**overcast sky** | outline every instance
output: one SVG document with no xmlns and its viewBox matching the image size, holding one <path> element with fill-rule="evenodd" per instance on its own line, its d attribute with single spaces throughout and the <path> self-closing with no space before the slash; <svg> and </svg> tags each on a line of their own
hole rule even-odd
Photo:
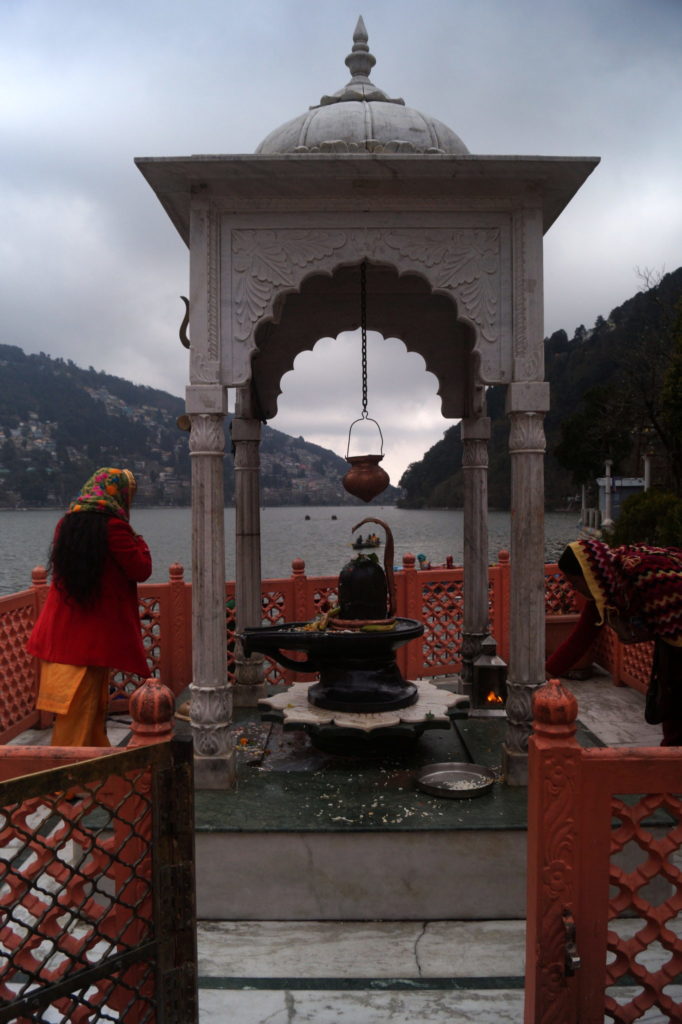
<svg viewBox="0 0 682 1024">
<path fill-rule="evenodd" d="M 0 342 L 64 358 L 183 396 L 187 377 L 187 355 L 176 338 L 188 276 L 188 251 L 133 162 L 134 157 L 251 152 L 272 129 L 344 85 L 349 76 L 344 62 L 358 15 L 363 15 L 376 61 L 373 83 L 454 128 L 473 154 L 601 156 L 602 162 L 545 237 L 545 333 L 592 324 L 641 288 L 635 267 L 672 272 L 682 261 L 682 0 L 343 0 L 0 0 Z M 382 423 L 391 482 L 441 436 L 449 424 L 441 419 L 434 379 L 400 341 L 369 336 L 369 412 Z M 285 377 L 279 415 L 271 425 L 345 454 L 348 424 L 360 412 L 359 343 L 343 339 L 322 341 Z"/>
</svg>

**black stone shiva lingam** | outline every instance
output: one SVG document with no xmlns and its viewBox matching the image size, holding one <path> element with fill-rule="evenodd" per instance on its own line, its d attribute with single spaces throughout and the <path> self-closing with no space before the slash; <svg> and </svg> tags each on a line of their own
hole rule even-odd
<svg viewBox="0 0 682 1024">
<path fill-rule="evenodd" d="M 308 702 L 323 709 L 359 713 L 374 713 L 402 709 L 417 702 L 418 690 L 415 684 L 405 681 L 396 662 L 396 652 L 400 646 L 424 634 L 424 625 L 415 620 L 395 617 L 395 604 L 393 570 L 393 538 L 389 527 L 383 521 L 368 517 L 353 527 L 353 533 L 366 523 L 375 523 L 387 531 L 383 570 L 375 554 L 361 553 L 345 565 L 339 577 L 339 607 L 307 623 L 286 623 L 279 627 L 247 627 L 241 637 L 246 656 L 254 652 L 266 654 L 282 666 L 306 673 L 319 673 L 319 681 L 309 686 Z M 303 661 L 294 660 L 286 652 L 304 652 L 308 657 Z"/>
</svg>

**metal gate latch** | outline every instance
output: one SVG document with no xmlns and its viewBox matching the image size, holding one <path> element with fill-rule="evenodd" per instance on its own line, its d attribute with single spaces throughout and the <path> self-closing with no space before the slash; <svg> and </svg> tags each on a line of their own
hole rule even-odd
<svg viewBox="0 0 682 1024">
<path fill-rule="evenodd" d="M 564 908 L 562 914 L 565 936 L 565 944 L 564 948 L 565 956 L 565 972 L 566 976 L 573 976 L 577 970 L 581 967 L 581 960 L 576 943 L 576 927 L 572 912 L 568 908 Z"/>
</svg>

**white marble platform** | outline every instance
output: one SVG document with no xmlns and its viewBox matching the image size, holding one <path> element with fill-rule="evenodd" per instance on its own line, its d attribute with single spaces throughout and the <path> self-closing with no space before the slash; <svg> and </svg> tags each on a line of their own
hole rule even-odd
<svg viewBox="0 0 682 1024">
<path fill-rule="evenodd" d="M 285 726 L 326 726 L 334 724 L 340 728 L 355 729 L 366 733 L 405 724 L 418 725 L 427 722 L 438 723 L 447 728 L 450 723 L 447 711 L 464 698 L 438 687 L 426 680 L 418 680 L 413 682 L 418 692 L 417 701 L 409 706 L 398 710 L 373 713 L 355 713 L 326 709 L 312 705 L 308 699 L 308 691 L 313 682 L 296 682 L 284 692 L 259 699 L 259 705 L 281 712 Z"/>
</svg>

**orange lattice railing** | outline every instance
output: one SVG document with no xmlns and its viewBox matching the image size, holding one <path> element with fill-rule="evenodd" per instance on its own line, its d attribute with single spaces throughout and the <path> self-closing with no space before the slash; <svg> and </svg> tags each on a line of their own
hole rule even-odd
<svg viewBox="0 0 682 1024">
<path fill-rule="evenodd" d="M 646 1018 L 682 1023 L 682 748 L 580 748 L 575 739 L 577 703 L 569 690 L 554 680 L 536 692 L 534 730 L 529 743 L 528 886 L 526 996 L 526 1024 L 601 1024 L 606 1019 L 625 1024 Z"/>
<path fill-rule="evenodd" d="M 25 652 L 25 644 L 36 617 L 38 604 L 36 591 L 31 589 L 1 599 L 0 628 L 0 741 L 5 742 L 36 724 L 41 715 L 35 708 L 37 688 L 37 667 L 34 659 Z"/>
<path fill-rule="evenodd" d="M 679 773 L 675 782 L 678 793 L 658 792 L 632 797 L 629 788 L 641 789 L 641 782 L 631 778 L 627 793 L 611 795 L 611 810 L 614 825 L 610 838 L 609 879 L 612 890 L 608 903 L 608 916 L 605 1012 L 612 1020 L 628 1024 L 653 1008 L 665 1011 L 671 1020 L 682 1020 L 682 845 L 682 777 Z M 678 773 L 682 762 L 677 760 Z"/>
<path fill-rule="evenodd" d="M 100 748 L 6 748 L 0 756 L 0 802 L 0 841 L 2 872 L 0 938 L 0 1020 L 26 1024 L 34 1020 L 60 1019 L 75 1024 L 117 1019 L 129 1024 L 196 1021 L 196 954 L 194 934 L 191 744 L 175 742 L 102 756 Z"/>
<path fill-rule="evenodd" d="M 397 662 L 406 678 L 442 676 L 459 670 L 463 619 L 463 567 L 418 570 L 414 554 L 405 554 L 402 569 L 395 573 L 397 615 L 422 621 L 426 627 L 423 637 L 399 649 Z M 47 592 L 45 570 L 35 569 L 31 589 L 0 599 L 0 744 L 38 722 L 39 713 L 34 710 L 37 679 L 35 662 L 25 654 L 25 643 Z M 171 565 L 168 582 L 139 585 L 140 621 L 151 676 L 161 677 L 176 696 L 191 682 L 191 584 L 185 582 L 183 567 Z M 337 602 L 337 577 L 306 577 L 303 559 L 293 559 L 291 577 L 262 581 L 262 625 L 308 620 Z M 603 630 L 593 657 L 612 674 L 615 682 L 646 690 L 651 656 L 649 645 L 623 646 L 609 630 Z M 498 563 L 489 567 L 490 627 L 497 642 L 498 654 L 509 661 L 510 560 L 507 551 L 500 551 Z M 574 624 L 579 609 L 572 589 L 558 571 L 556 564 L 545 566 L 547 628 Z M 234 681 L 235 663 L 235 584 L 227 581 L 225 597 L 228 676 Z M 112 678 L 112 710 L 125 710 L 131 693 L 143 683 L 141 678 L 117 672 Z M 289 683 L 298 678 L 309 678 L 266 659 L 266 682 L 273 684 Z"/>
</svg>

